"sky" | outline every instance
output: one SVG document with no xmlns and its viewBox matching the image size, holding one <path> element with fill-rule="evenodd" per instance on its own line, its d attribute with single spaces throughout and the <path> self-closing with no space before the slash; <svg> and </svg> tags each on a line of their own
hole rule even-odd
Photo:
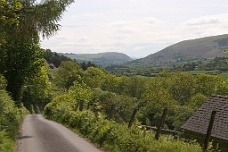
<svg viewBox="0 0 228 152">
<path fill-rule="evenodd" d="M 184 40 L 199 38 L 224 34 L 228 34 L 228 0 L 75 0 L 75 2 L 68 7 L 66 13 L 65 11 L 60 22 L 61 27 L 57 34 L 47 39 L 42 39 L 41 48 L 50 49 L 54 52 L 65 53 L 88 54 L 107 52 L 118 52 L 126 54 L 131 57 L 137 58 L 141 58 L 159 51 L 168 46 Z"/>
</svg>

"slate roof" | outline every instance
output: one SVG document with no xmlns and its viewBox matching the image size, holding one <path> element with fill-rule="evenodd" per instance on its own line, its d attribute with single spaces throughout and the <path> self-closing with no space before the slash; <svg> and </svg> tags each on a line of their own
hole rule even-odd
<svg viewBox="0 0 228 152">
<path fill-rule="evenodd" d="M 216 113 L 213 127 L 212 131 L 211 136 L 216 138 L 228 141 L 228 96 L 226 96 L 212 95 L 190 118 L 186 121 L 184 125 L 181 126 L 182 129 L 188 130 L 194 132 L 205 134 L 206 134 L 210 119 L 212 110 L 213 111 L 216 111 Z"/>
</svg>

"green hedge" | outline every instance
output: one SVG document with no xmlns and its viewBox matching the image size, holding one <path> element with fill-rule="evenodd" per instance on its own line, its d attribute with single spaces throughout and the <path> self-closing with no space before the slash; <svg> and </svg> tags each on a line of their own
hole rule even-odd
<svg viewBox="0 0 228 152">
<path fill-rule="evenodd" d="M 14 151 L 15 143 L 18 130 L 21 123 L 22 123 L 23 117 L 28 111 L 23 107 L 21 108 L 17 108 L 13 101 L 8 94 L 5 89 L 6 83 L 3 77 L 0 76 L 0 152 L 7 152 Z"/>
<path fill-rule="evenodd" d="M 50 119 L 54 120 L 74 129 L 93 142 L 98 144 L 99 146 L 108 151 L 115 152 L 129 151 L 130 152 L 191 152 L 198 152 L 202 151 L 199 145 L 195 143 L 187 143 L 179 139 L 174 139 L 174 137 L 165 135 L 160 137 L 159 141 L 154 140 L 154 133 L 151 131 L 142 130 L 135 126 L 130 129 L 127 128 L 127 124 L 118 124 L 111 120 L 104 119 L 104 117 L 100 114 L 96 117 L 92 111 L 73 111 L 68 101 L 59 101 L 55 100 L 47 105 L 45 108 L 45 116 Z"/>
</svg>

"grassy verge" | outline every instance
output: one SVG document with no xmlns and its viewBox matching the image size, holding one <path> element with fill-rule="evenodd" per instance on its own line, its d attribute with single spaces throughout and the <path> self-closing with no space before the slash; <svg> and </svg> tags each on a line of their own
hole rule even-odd
<svg viewBox="0 0 228 152">
<path fill-rule="evenodd" d="M 5 89 L 6 84 L 3 78 L 1 76 L 0 78 L 0 152 L 9 152 L 14 151 L 16 138 L 19 127 L 22 122 L 23 118 L 24 115 L 28 112 L 24 107 L 20 108 L 16 107 L 13 100 L 12 100 L 8 94 Z"/>
</svg>

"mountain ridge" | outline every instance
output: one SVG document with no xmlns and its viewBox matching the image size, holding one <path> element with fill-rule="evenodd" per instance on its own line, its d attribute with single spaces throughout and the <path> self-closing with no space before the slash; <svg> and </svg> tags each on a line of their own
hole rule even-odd
<svg viewBox="0 0 228 152">
<path fill-rule="evenodd" d="M 127 55 L 123 53 L 113 52 L 103 52 L 105 53 L 89 54 L 81 54 L 67 53 L 61 54 L 72 59 L 74 59 L 78 62 L 80 63 L 85 62 L 91 62 L 97 65 L 106 67 L 107 66 L 113 65 L 118 64 L 116 65 L 123 64 L 126 62 L 129 62 L 133 60 L 133 59 L 128 56 Z"/>
<path fill-rule="evenodd" d="M 173 45 L 167 47 L 153 54 L 151 54 L 143 58 L 132 61 L 126 64 L 126 65 L 135 66 L 142 66 L 140 67 L 147 66 L 171 65 L 175 63 L 179 63 L 192 61 L 199 60 L 212 59 L 216 57 L 223 57 L 227 55 L 223 51 L 228 49 L 228 34 L 223 34 L 225 35 L 220 35 L 207 37 L 188 40 L 181 41 Z"/>
</svg>

